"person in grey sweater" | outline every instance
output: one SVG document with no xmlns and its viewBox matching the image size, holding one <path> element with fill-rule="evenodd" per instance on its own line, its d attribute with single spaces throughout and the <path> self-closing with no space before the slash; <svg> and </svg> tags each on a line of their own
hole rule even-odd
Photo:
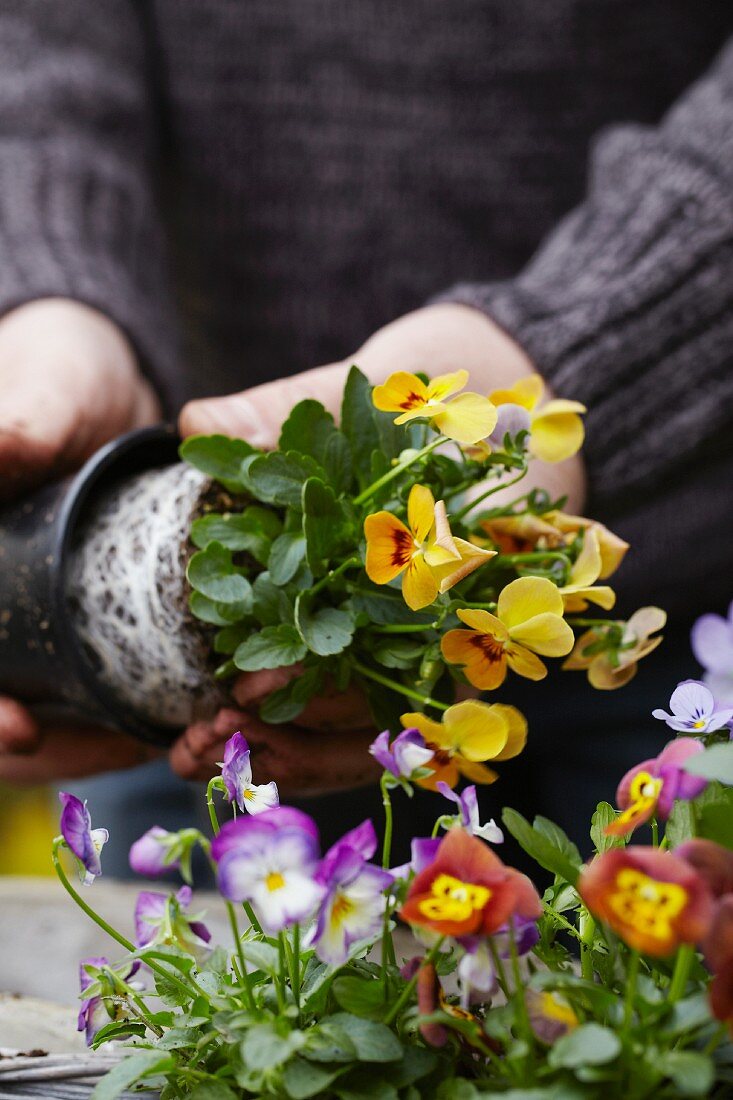
<svg viewBox="0 0 733 1100">
<path fill-rule="evenodd" d="M 721 607 L 730 594 L 729 546 L 733 537 L 733 49 L 733 15 L 728 2 L 540 0 L 351 0 L 6 0 L 0 13 L 0 472 L 6 495 L 73 468 L 110 436 L 180 410 L 182 431 L 225 431 L 270 446 L 290 405 L 307 394 L 334 405 L 347 363 L 355 358 L 376 382 L 395 369 L 437 371 L 468 367 L 474 389 L 494 389 L 537 369 L 555 393 L 589 406 L 585 455 L 552 471 L 550 488 L 585 508 L 635 544 L 618 578 L 622 609 L 658 601 L 682 632 L 699 609 Z M 259 730 L 251 709 L 278 677 L 258 673 L 238 685 L 240 711 L 188 731 L 173 748 L 171 762 L 184 777 L 207 776 L 236 720 L 260 746 L 263 770 L 288 790 L 363 783 L 363 746 L 372 733 L 353 720 L 359 701 L 325 700 L 312 711 L 306 752 L 300 728 Z M 0 777 L 19 782 L 131 766 L 146 752 L 122 734 L 113 741 L 94 730 L 42 729 L 18 703 L 0 699 Z M 327 772 L 344 735 L 328 732 L 353 726 L 353 759 Z"/>
</svg>

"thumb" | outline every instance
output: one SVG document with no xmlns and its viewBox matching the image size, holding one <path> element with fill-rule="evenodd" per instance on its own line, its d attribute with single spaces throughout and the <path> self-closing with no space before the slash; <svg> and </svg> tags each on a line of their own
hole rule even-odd
<svg viewBox="0 0 733 1100">
<path fill-rule="evenodd" d="M 297 375 L 266 383 L 228 396 L 192 401 L 185 406 L 180 414 L 179 428 L 182 435 L 220 433 L 246 439 L 253 446 L 264 449 L 273 449 L 277 444 L 281 427 L 294 405 L 307 398 L 318 399 L 331 413 L 338 414 L 348 367 L 343 362 L 315 368 Z"/>
</svg>

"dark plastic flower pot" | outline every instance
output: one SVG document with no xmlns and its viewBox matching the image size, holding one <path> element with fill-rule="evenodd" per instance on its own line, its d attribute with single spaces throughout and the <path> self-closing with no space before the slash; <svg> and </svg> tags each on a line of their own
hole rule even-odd
<svg viewBox="0 0 733 1100">
<path fill-rule="evenodd" d="M 75 540 L 92 504 L 113 485 L 132 475 L 177 462 L 178 437 L 173 427 L 159 426 L 130 433 L 103 447 L 73 478 L 48 486 L 0 511 L 0 691 L 29 704 L 34 712 L 45 719 L 96 723 L 133 734 L 148 742 L 164 745 L 171 743 L 176 731 L 142 720 L 98 676 L 93 653 L 81 639 L 68 600 L 68 567 Z"/>
</svg>

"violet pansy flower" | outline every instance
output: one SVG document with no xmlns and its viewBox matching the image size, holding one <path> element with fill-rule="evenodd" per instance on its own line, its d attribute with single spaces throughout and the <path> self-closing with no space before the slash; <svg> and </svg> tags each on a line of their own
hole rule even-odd
<svg viewBox="0 0 733 1100">
<path fill-rule="evenodd" d="M 512 402 L 508 402 L 497 407 L 498 416 L 495 427 L 488 439 L 488 443 L 495 448 L 503 449 L 507 434 L 513 442 L 523 432 L 529 433 L 531 429 L 531 419 L 529 411 L 523 406 Z M 524 450 L 526 448 L 528 441 L 528 435 L 524 442 Z"/>
<path fill-rule="evenodd" d="M 134 915 L 137 947 L 165 945 L 175 946 L 194 957 L 200 964 L 208 955 L 211 933 L 198 917 L 188 915 L 185 911 L 189 906 L 192 896 L 191 887 L 183 886 L 173 895 L 150 891 L 143 891 L 138 896 Z"/>
<path fill-rule="evenodd" d="M 413 874 L 418 874 L 434 861 L 442 839 L 441 837 L 424 838 L 418 837 L 411 840 L 411 858 L 409 862 L 390 869 L 390 873 L 394 879 L 406 880 Z"/>
<path fill-rule="evenodd" d="M 626 836 L 654 816 L 663 821 L 667 820 L 677 799 L 684 800 L 694 799 L 706 788 L 708 781 L 704 778 L 688 774 L 684 769 L 685 762 L 692 756 L 704 752 L 704 746 L 700 740 L 688 737 L 680 737 L 665 746 L 656 758 L 645 760 L 628 771 L 621 780 L 616 793 L 616 802 L 622 813 L 604 829 L 607 835 Z"/>
<path fill-rule="evenodd" d="M 326 892 L 320 906 L 315 931 L 312 939 L 318 958 L 325 963 L 340 965 L 346 961 L 353 945 L 377 934 L 381 926 L 385 905 L 384 891 L 394 881 L 391 874 L 368 862 L 376 850 L 377 840 L 371 820 L 350 831 L 327 852 L 315 876 Z"/>
<path fill-rule="evenodd" d="M 78 860 L 80 865 L 80 878 L 84 885 L 91 885 L 96 877 L 102 874 L 100 854 L 104 845 L 109 840 L 109 833 L 105 828 L 92 829 L 90 814 L 85 803 L 75 796 L 66 792 L 59 792 L 59 798 L 62 804 L 62 810 L 60 822 L 60 831 L 68 847 Z"/>
<path fill-rule="evenodd" d="M 277 806 L 253 817 L 243 817 L 225 824 L 212 844 L 212 856 L 218 865 L 218 885 L 223 896 L 230 901 L 250 901 L 265 933 L 271 935 L 310 916 L 327 891 L 315 879 L 319 856 L 318 834 L 314 821 L 307 815 L 293 808 Z"/>
<path fill-rule="evenodd" d="M 659 707 L 652 712 L 654 718 L 665 721 L 672 730 L 698 735 L 721 729 L 733 719 L 733 706 L 717 708 L 713 694 L 704 683 L 694 680 L 681 681 L 670 697 L 671 715 Z"/>
<path fill-rule="evenodd" d="M 397 779 L 410 780 L 416 771 L 425 766 L 434 757 L 434 750 L 428 749 L 421 733 L 415 728 L 409 728 L 400 733 L 390 745 L 389 741 L 390 735 L 388 730 L 382 731 L 370 746 L 369 751 L 383 768 Z"/>
<path fill-rule="evenodd" d="M 131 846 L 129 854 L 129 861 L 131 869 L 136 873 L 148 877 L 155 877 L 167 871 L 180 869 L 180 858 L 176 858 L 172 850 L 178 841 L 178 834 L 171 833 L 159 826 L 153 826 Z"/>
<path fill-rule="evenodd" d="M 247 812 L 251 814 L 258 814 L 279 804 L 278 788 L 274 781 L 256 786 L 252 781 L 251 754 L 247 741 L 238 730 L 226 743 L 224 751 L 224 759 L 221 766 L 227 801 L 236 803 L 241 812 Z"/>
<path fill-rule="evenodd" d="M 82 995 L 93 986 L 98 986 L 97 990 L 90 996 L 82 997 L 77 1024 L 77 1030 L 85 1033 L 86 1046 L 91 1046 L 98 1031 L 110 1021 L 125 1018 L 124 1008 L 117 999 L 113 1001 L 105 998 L 105 992 L 112 998 L 116 991 L 110 979 L 99 972 L 103 969 L 112 969 L 107 957 L 90 957 L 80 961 L 79 968 L 80 990 Z M 135 962 L 114 968 L 122 980 L 126 981 L 136 973 L 140 964 Z"/>
<path fill-rule="evenodd" d="M 477 793 L 475 785 L 467 786 L 460 794 L 451 789 L 445 782 L 439 781 L 436 785 L 436 789 L 445 797 L 457 804 L 460 810 L 460 824 L 472 834 L 490 843 L 502 843 L 504 839 L 503 831 L 498 827 L 493 819 L 481 826 L 480 821 Z"/>
<path fill-rule="evenodd" d="M 693 626 L 691 636 L 692 649 L 696 658 L 705 670 L 704 681 L 713 694 L 719 705 L 733 705 L 733 601 L 729 607 L 727 619 L 712 613 L 701 616 Z"/>
</svg>

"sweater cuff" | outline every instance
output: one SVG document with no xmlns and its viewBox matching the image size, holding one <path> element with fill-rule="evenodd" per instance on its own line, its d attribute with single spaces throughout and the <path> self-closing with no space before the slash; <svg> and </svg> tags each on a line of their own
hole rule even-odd
<svg viewBox="0 0 733 1100">
<path fill-rule="evenodd" d="M 137 169 L 122 170 L 118 159 L 85 148 L 83 143 L 66 138 L 62 141 L 3 141 L 0 162 L 0 315 L 38 298 L 67 297 L 98 309 L 122 329 L 136 351 L 141 369 L 155 386 L 167 415 L 181 403 L 175 380 L 178 357 L 176 323 L 168 289 L 161 230 Z"/>
<path fill-rule="evenodd" d="M 662 145 L 656 132 L 626 126 L 610 132 L 598 143 L 587 202 L 562 222 L 523 273 L 513 281 L 483 285 L 458 285 L 435 299 L 466 304 L 483 310 L 521 345 L 559 396 L 581 400 L 589 407 L 586 455 L 594 494 L 606 499 L 659 480 L 730 422 L 733 386 L 728 348 L 733 344 L 733 195 L 704 165 Z"/>
</svg>

